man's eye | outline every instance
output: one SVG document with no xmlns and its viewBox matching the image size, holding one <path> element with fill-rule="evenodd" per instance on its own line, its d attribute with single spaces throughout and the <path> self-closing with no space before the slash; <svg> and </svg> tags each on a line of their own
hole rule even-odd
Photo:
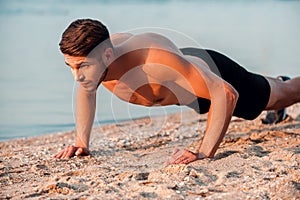
<svg viewBox="0 0 300 200">
<path fill-rule="evenodd" d="M 80 68 L 86 68 L 90 66 L 91 65 L 81 65 Z"/>
</svg>

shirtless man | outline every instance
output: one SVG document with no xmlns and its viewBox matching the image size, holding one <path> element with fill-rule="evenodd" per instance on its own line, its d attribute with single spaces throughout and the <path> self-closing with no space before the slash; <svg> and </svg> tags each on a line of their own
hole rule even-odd
<svg viewBox="0 0 300 200">
<path fill-rule="evenodd" d="M 56 158 L 67 158 L 77 155 L 88 155 L 90 134 L 94 119 L 96 103 L 96 90 L 101 83 L 122 100 L 132 103 L 146 106 L 165 105 L 186 105 L 194 109 L 199 113 L 208 113 L 207 128 L 202 142 L 197 152 L 192 152 L 185 149 L 174 151 L 168 164 L 186 164 L 200 159 L 213 157 L 225 134 L 232 116 L 236 116 L 251 120 L 255 118 L 264 110 L 279 110 L 300 101 L 300 77 L 284 81 L 273 78 L 266 77 L 248 72 L 233 61 L 218 52 L 193 48 L 178 49 L 170 40 L 160 34 L 146 33 L 137 35 L 127 34 L 115 34 L 110 36 L 106 27 L 99 21 L 88 19 L 81 19 L 73 22 L 65 31 L 60 42 L 60 49 L 64 55 L 66 64 L 70 67 L 75 79 L 79 84 L 76 105 L 76 146 L 69 146 L 54 156 Z"/>
</svg>

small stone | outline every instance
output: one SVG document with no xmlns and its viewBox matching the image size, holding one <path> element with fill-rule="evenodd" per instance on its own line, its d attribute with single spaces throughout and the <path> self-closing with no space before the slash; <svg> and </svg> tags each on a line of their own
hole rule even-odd
<svg viewBox="0 0 300 200">
<path fill-rule="evenodd" d="M 147 180 L 149 175 L 149 173 L 147 172 L 144 172 L 136 174 L 134 178 L 136 179 L 134 180 Z"/>
<path fill-rule="evenodd" d="M 184 182 L 180 182 L 178 185 L 178 186 L 182 187 L 186 184 Z"/>
<path fill-rule="evenodd" d="M 141 192 L 140 195 L 145 198 L 157 198 L 158 196 L 156 193 L 152 192 Z"/>
<path fill-rule="evenodd" d="M 187 175 L 184 179 L 184 181 L 190 181 L 190 177 L 188 176 Z"/>
<path fill-rule="evenodd" d="M 96 184 L 96 182 L 95 181 L 91 181 L 89 184 L 92 186 Z"/>
<path fill-rule="evenodd" d="M 198 177 L 198 173 L 193 169 L 192 168 L 189 174 L 191 176 L 197 178 Z"/>
</svg>

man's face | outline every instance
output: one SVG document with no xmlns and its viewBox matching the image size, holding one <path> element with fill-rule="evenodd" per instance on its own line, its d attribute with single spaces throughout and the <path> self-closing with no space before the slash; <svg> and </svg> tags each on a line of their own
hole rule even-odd
<svg viewBox="0 0 300 200">
<path fill-rule="evenodd" d="M 65 63 L 70 67 L 73 74 L 75 80 L 87 91 L 91 92 L 96 91 L 97 87 L 102 80 L 99 79 L 101 79 L 106 67 L 105 67 L 103 63 L 94 58 L 77 56 L 72 56 L 65 54 L 64 55 L 65 59 Z"/>
</svg>

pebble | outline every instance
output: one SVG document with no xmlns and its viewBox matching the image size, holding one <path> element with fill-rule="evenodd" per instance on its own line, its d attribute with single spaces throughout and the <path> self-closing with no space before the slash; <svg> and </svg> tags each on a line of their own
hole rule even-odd
<svg viewBox="0 0 300 200">
<path fill-rule="evenodd" d="M 135 180 L 147 180 L 149 175 L 149 173 L 147 172 L 143 172 L 139 173 L 134 176 Z"/>
<path fill-rule="evenodd" d="M 184 179 L 184 181 L 188 181 L 186 182 L 190 181 L 190 177 L 188 176 L 187 175 Z"/>
<path fill-rule="evenodd" d="M 184 182 L 180 182 L 178 185 L 178 186 L 182 187 L 186 184 Z"/>
</svg>

